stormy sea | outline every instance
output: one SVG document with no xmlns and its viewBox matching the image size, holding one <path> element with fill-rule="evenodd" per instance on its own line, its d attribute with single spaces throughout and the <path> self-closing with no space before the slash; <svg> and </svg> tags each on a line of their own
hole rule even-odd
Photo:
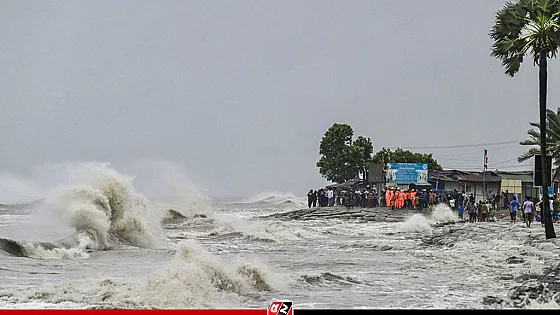
<svg viewBox="0 0 560 315">
<path fill-rule="evenodd" d="M 558 308 L 560 287 L 560 241 L 545 240 L 543 228 L 537 222 L 527 229 L 521 221 L 511 225 L 509 218 L 477 223 L 459 222 L 451 209 L 441 204 L 431 211 L 347 208 L 341 207 L 307 209 L 306 199 L 289 193 L 268 192 L 242 198 L 214 198 L 204 195 L 186 181 L 155 179 L 140 189 L 134 174 L 125 174 L 106 164 L 86 163 L 64 169 L 64 176 L 52 181 L 38 199 L 0 205 L 0 308 L 75 308 L 88 309 L 123 308 L 267 308 L 272 300 L 291 300 L 295 309 L 409 308 L 413 309 Z M 152 196 L 150 189 L 169 187 L 169 195 Z"/>
</svg>

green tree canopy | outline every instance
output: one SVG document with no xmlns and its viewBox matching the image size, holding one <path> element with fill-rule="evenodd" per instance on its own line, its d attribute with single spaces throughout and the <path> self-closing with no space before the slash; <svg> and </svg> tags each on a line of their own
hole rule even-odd
<svg viewBox="0 0 560 315">
<path fill-rule="evenodd" d="M 555 57 L 560 43 L 560 26 L 558 25 L 560 21 L 560 0 L 518 0 L 506 2 L 504 8 L 496 13 L 496 20 L 491 30 L 490 35 L 494 42 L 492 48 L 491 55 L 501 60 L 503 66 L 507 75 L 513 76 L 518 72 L 526 54 L 530 54 L 535 64 L 539 65 L 541 61 L 541 55 L 544 59 Z"/>
<path fill-rule="evenodd" d="M 551 155 L 553 158 L 553 163 L 556 168 L 554 176 L 557 179 L 560 175 L 560 106 L 555 113 L 552 109 L 547 109 L 547 126 L 546 130 L 547 140 L 547 155 Z M 535 155 L 541 154 L 540 145 L 540 135 L 539 131 L 540 127 L 540 123 L 532 122 L 528 124 L 534 128 L 528 130 L 527 133 L 530 138 L 519 143 L 522 145 L 535 146 L 537 147 L 532 148 L 518 157 L 518 162 L 522 162 L 531 158 Z"/>
<path fill-rule="evenodd" d="M 334 123 L 325 133 L 321 141 L 319 148 L 320 158 L 316 165 L 319 169 L 320 174 L 328 180 L 333 182 L 340 183 L 347 181 L 367 172 L 367 167 L 372 160 L 373 145 L 370 139 L 359 136 L 354 142 L 352 139 L 354 133 L 352 128 L 347 124 Z"/>
<path fill-rule="evenodd" d="M 360 172 L 365 178 L 370 164 L 373 162 L 373 146 L 372 142 L 370 138 L 365 138 L 359 135 L 353 143 L 353 147 L 360 148 L 362 149 L 359 157 L 356 164 L 360 168 Z"/>
<path fill-rule="evenodd" d="M 417 163 L 428 164 L 428 169 L 438 170 L 442 170 L 441 166 L 433 157 L 432 153 L 427 154 L 419 153 L 414 153 L 408 150 L 404 150 L 398 147 L 394 152 L 387 148 L 383 148 L 374 155 L 372 159 L 374 163 L 380 163 L 384 164 L 389 163 Z"/>
</svg>

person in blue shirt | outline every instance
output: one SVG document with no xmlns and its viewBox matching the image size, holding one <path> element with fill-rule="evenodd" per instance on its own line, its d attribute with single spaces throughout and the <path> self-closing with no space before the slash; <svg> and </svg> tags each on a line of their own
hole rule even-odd
<svg viewBox="0 0 560 315">
<path fill-rule="evenodd" d="M 520 206 L 516 196 L 514 196 L 512 200 L 509 204 L 509 206 L 511 221 L 513 223 L 515 223 L 517 210 L 519 209 L 519 205 Z"/>
<path fill-rule="evenodd" d="M 458 219 L 462 221 L 464 220 L 463 218 L 464 208 L 463 203 L 462 205 L 463 200 L 460 200 L 458 208 Z"/>
</svg>

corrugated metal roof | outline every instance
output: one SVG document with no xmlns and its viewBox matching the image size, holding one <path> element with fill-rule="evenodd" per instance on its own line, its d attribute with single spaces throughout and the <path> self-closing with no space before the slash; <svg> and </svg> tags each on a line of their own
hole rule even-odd
<svg viewBox="0 0 560 315">
<path fill-rule="evenodd" d="M 475 182 L 501 182 L 501 178 L 497 175 L 489 173 L 487 173 L 484 175 L 481 173 L 471 173 L 469 174 L 462 174 L 457 176 L 458 179 L 462 181 Z"/>
<path fill-rule="evenodd" d="M 453 181 L 481 182 L 485 181 L 488 182 L 501 182 L 501 177 L 494 172 L 488 171 L 484 176 L 482 172 L 478 172 L 454 170 L 444 170 L 442 171 L 434 171 L 430 172 L 430 180 Z"/>
<path fill-rule="evenodd" d="M 530 170 L 526 172 L 498 172 L 499 176 L 503 179 L 517 180 L 521 180 L 523 182 L 533 182 L 533 174 Z"/>
</svg>

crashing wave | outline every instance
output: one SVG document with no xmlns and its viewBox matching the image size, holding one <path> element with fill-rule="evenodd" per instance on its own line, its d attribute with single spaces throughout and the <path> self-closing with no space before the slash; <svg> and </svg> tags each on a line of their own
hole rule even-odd
<svg viewBox="0 0 560 315">
<path fill-rule="evenodd" d="M 437 204 L 429 217 L 427 217 L 421 214 L 414 214 L 399 226 L 399 231 L 401 232 L 424 233 L 428 233 L 432 231 L 435 226 L 439 223 L 444 222 L 454 222 L 458 219 L 457 215 L 451 209 L 451 208 L 444 204 Z"/>
<path fill-rule="evenodd" d="M 75 233 L 69 237 L 53 242 L 32 242 L 13 240 L 4 238 L 0 238 L 0 250 L 12 256 L 23 257 L 49 259 L 65 259 L 84 258 L 88 257 L 87 250 L 99 250 L 98 245 L 98 236 L 96 230 L 90 229 L 84 231 Z"/>
<path fill-rule="evenodd" d="M 284 284 L 285 279 L 276 278 L 268 271 L 246 262 L 225 260 L 207 251 L 198 243 L 194 241 L 185 241 L 177 246 L 174 258 L 160 269 L 151 272 L 147 278 L 142 280 L 108 279 L 95 283 L 80 285 L 65 283 L 50 287 L 37 288 L 35 292 L 13 290 L 3 287 L 0 291 L 0 297 L 4 294 L 14 295 L 13 299 L 18 303 L 29 300 L 53 303 L 75 302 L 83 303 L 93 308 L 106 308 L 110 309 L 121 308 L 161 308 L 165 309 L 174 308 L 206 308 L 215 307 L 215 301 L 230 301 L 238 297 L 253 297 L 272 293 Z"/>
<path fill-rule="evenodd" d="M 117 172 L 111 169 L 105 164 L 87 164 L 76 170 L 79 180 L 77 184 L 55 188 L 39 206 L 38 211 L 49 215 L 53 213 L 67 225 L 76 229 L 76 233 L 67 239 L 51 243 L 45 242 L 34 243 L 19 241 L 4 240 L 0 248 L 13 255 L 37 258 L 51 258 L 53 252 L 73 249 L 77 253 L 69 256 L 76 257 L 87 257 L 86 250 L 106 250 L 116 245 L 128 245 L 146 248 L 155 248 L 161 245 L 162 240 L 159 222 L 155 217 L 153 208 L 145 197 L 136 193 L 130 181 Z"/>
</svg>

